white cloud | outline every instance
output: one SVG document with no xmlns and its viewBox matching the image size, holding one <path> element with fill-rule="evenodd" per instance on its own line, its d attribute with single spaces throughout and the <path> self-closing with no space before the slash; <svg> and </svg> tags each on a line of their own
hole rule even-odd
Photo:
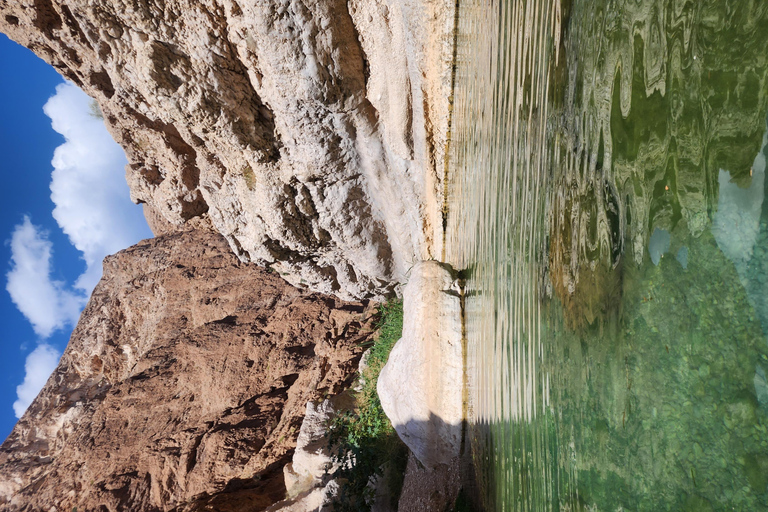
<svg viewBox="0 0 768 512">
<path fill-rule="evenodd" d="M 52 162 L 51 198 L 55 205 L 52 215 L 72 243 L 82 254 L 86 269 L 71 286 L 52 278 L 53 249 L 45 231 L 34 225 L 27 216 L 15 229 L 11 241 L 11 269 L 7 274 L 7 290 L 19 310 L 31 323 L 36 334 L 42 339 L 48 338 L 54 331 L 74 325 L 91 291 L 101 277 L 103 258 L 152 235 L 144 219 L 141 209 L 131 202 L 124 174 L 126 159 L 122 149 L 112 140 L 102 120 L 91 115 L 91 99 L 71 83 L 57 86 L 56 93 L 44 106 L 44 111 L 51 120 L 53 129 L 65 137 L 66 142 L 55 150 Z M 25 380 L 17 389 L 18 400 L 13 405 L 16 416 L 20 417 L 42 387 L 57 364 L 60 353 L 49 344 L 41 343 L 27 358 Z"/>
<path fill-rule="evenodd" d="M 86 300 L 84 295 L 67 290 L 64 283 L 52 279 L 51 273 L 52 244 L 47 238 L 46 233 L 33 225 L 28 217 L 24 217 L 23 223 L 16 226 L 11 239 L 11 269 L 7 274 L 7 283 L 6 288 L 17 307 L 31 323 L 36 334 L 43 338 L 50 336 L 53 331 L 75 323 Z"/>
<path fill-rule="evenodd" d="M 754 248 L 760 229 L 760 220 L 764 196 L 764 183 L 766 171 L 765 149 L 768 145 L 768 131 L 763 138 L 763 148 L 756 157 L 750 170 L 751 181 L 749 187 L 743 188 L 733 181 L 729 171 L 720 169 L 718 179 L 719 183 L 718 206 L 713 221 L 712 231 L 718 246 L 721 250 L 734 264 L 739 275 L 745 280 L 748 265 L 753 255 Z"/>
<path fill-rule="evenodd" d="M 76 248 L 82 252 L 87 267 L 74 286 L 89 294 L 101 276 L 101 263 L 103 258 L 152 235 L 147 226 L 140 208 L 130 201 L 129 192 L 125 179 L 124 168 L 127 162 L 122 148 L 111 138 L 102 120 L 92 116 L 90 108 L 91 99 L 77 87 L 69 83 L 58 85 L 55 95 L 44 105 L 44 112 L 51 118 L 53 129 L 65 137 L 66 142 L 56 149 L 52 163 L 51 198 L 56 206 L 53 212 L 54 218 Z"/>
<path fill-rule="evenodd" d="M 16 388 L 17 394 L 17 399 L 13 405 L 14 412 L 17 418 L 20 418 L 45 384 L 48 378 L 57 365 L 61 354 L 51 346 L 46 344 L 41 344 L 32 352 L 26 357 L 25 369 L 26 373 L 23 383 Z"/>
</svg>

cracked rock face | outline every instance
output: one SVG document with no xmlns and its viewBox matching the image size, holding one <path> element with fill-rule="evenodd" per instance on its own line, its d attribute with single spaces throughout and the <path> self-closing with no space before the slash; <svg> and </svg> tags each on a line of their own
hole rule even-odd
<svg viewBox="0 0 768 512">
<path fill-rule="evenodd" d="M 146 203 L 156 216 L 176 226 L 205 214 L 242 260 L 271 265 L 291 282 L 345 298 L 379 297 L 390 292 L 413 262 L 441 256 L 442 244 L 442 184 L 450 93 L 454 2 L 427 0 L 279 0 L 244 2 L 233 0 L 123 0 L 108 2 L 81 0 L 0 0 L 0 30 L 34 51 L 98 101 L 112 135 L 125 148 L 128 158 L 127 177 L 134 201 Z"/>
<path fill-rule="evenodd" d="M 285 497 L 283 466 L 290 461 L 307 402 L 335 394 L 350 384 L 360 351 L 358 344 L 369 339 L 372 318 L 367 306 L 293 288 L 274 273 L 237 260 L 220 234 L 194 229 L 145 241 L 106 259 L 104 277 L 94 291 L 57 369 L 0 449 L 0 510 L 47 510 L 154 511 L 261 510 Z"/>
</svg>

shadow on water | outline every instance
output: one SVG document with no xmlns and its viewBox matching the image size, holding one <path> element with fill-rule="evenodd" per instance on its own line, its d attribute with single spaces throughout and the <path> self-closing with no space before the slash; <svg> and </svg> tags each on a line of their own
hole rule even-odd
<svg viewBox="0 0 768 512">
<path fill-rule="evenodd" d="M 747 1 L 513 0 L 506 2 L 462 1 L 459 26 L 447 254 L 455 268 L 467 268 L 467 325 L 472 457 L 485 509 L 516 511 L 636 510 L 647 511 L 768 510 L 768 211 L 766 170 L 768 87 L 768 3 Z"/>
</svg>

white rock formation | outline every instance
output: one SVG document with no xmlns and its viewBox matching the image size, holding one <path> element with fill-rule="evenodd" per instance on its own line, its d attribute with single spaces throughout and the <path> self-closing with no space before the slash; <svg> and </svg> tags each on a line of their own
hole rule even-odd
<svg viewBox="0 0 768 512">
<path fill-rule="evenodd" d="M 205 213 L 241 259 L 271 266 L 292 283 L 343 297 L 380 297 L 395 288 L 412 262 L 441 254 L 443 170 L 448 125 L 455 2 L 448 0 L 187 0 L 94 2 L 90 0 L 20 0 L 0 3 L 0 30 L 34 51 L 98 101 L 107 127 L 128 155 L 127 177 L 133 200 L 149 205 L 150 216 L 178 226 Z"/>
<path fill-rule="evenodd" d="M 297 496 L 280 502 L 266 509 L 264 512 L 329 512 L 333 510 L 333 499 L 338 496 L 339 486 L 335 480 L 332 480 L 324 486 L 311 488 Z"/>
<path fill-rule="evenodd" d="M 403 336 L 395 345 L 378 379 L 377 389 L 383 409 L 391 421 L 399 436 L 423 465 L 430 468 L 449 463 L 459 455 L 462 429 L 464 376 L 461 325 L 461 300 L 455 274 L 447 265 L 432 260 L 417 264 L 411 271 L 410 278 L 403 292 L 404 305 Z"/>
<path fill-rule="evenodd" d="M 305 415 L 297 441 L 292 463 L 287 464 L 283 469 L 285 477 L 286 489 L 289 497 L 296 496 L 312 488 L 320 486 L 327 475 L 333 472 L 333 464 L 327 438 L 327 426 L 329 422 L 336 414 L 338 409 L 328 399 L 318 404 L 307 402 Z"/>
<path fill-rule="evenodd" d="M 327 425 L 341 411 L 354 407 L 354 399 L 346 392 L 316 404 L 308 401 L 292 461 L 283 468 L 286 488 L 288 498 L 270 507 L 266 512 L 305 512 L 330 510 L 330 505 L 338 494 L 339 485 L 331 476 L 337 468 L 332 459 L 328 439 Z"/>
</svg>

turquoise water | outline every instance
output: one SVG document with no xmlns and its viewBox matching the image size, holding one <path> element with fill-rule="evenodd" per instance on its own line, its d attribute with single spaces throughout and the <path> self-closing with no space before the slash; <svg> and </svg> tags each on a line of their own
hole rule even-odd
<svg viewBox="0 0 768 512">
<path fill-rule="evenodd" d="M 449 170 L 451 184 L 446 257 L 456 267 L 466 269 L 470 434 L 476 470 L 486 509 L 511 511 L 757 511 L 768 510 L 768 210 L 765 175 L 768 74 L 768 1 L 571 0 L 494 2 L 475 0 L 460 2 L 456 83 Z"/>
</svg>

